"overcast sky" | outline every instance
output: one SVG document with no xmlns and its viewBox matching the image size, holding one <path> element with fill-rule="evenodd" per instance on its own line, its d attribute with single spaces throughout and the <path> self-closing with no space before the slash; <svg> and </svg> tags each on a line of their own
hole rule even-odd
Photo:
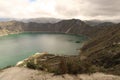
<svg viewBox="0 0 120 80">
<path fill-rule="evenodd" d="M 87 19 L 92 19 L 109 20 L 119 20 L 120 18 L 120 0 L 0 0 L 0 17 L 3 18 L 33 18 L 46 17 L 63 18 L 72 18 Z"/>
</svg>

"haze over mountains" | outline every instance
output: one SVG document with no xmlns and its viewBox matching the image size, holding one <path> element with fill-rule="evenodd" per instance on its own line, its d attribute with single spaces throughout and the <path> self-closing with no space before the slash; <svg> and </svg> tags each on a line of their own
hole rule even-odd
<svg viewBox="0 0 120 80">
<path fill-rule="evenodd" d="M 15 21 L 19 21 L 27 23 L 30 22 L 43 23 L 55 23 L 61 20 L 62 19 L 52 18 L 36 18 L 24 19 L 12 18 L 0 18 L 0 22 Z"/>
<path fill-rule="evenodd" d="M 40 18 L 25 18 L 27 19 L 23 18 L 24 19 L 20 18 L 22 19 L 18 18 L 0 18 L 0 22 L 14 21 L 19 21 L 27 23 L 29 22 L 42 23 L 56 23 L 62 20 L 69 20 L 67 19 L 53 18 L 42 17 Z M 95 19 L 97 20 L 81 20 L 83 21 L 87 24 L 93 26 L 103 23 L 108 22 L 117 23 L 120 21 L 115 21 L 103 20 L 99 20 Z"/>
</svg>

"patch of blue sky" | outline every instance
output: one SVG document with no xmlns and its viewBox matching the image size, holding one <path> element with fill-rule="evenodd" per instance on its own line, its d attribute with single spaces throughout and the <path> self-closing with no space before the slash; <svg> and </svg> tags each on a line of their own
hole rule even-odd
<svg viewBox="0 0 120 80">
<path fill-rule="evenodd" d="M 38 0 L 29 0 L 29 2 L 36 2 Z"/>
</svg>

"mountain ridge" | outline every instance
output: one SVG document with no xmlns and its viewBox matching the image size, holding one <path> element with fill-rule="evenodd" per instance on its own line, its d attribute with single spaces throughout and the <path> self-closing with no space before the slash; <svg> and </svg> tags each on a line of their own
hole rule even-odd
<svg viewBox="0 0 120 80">
<path fill-rule="evenodd" d="M 75 34 L 83 34 L 88 31 L 89 31 L 89 29 L 93 28 L 91 27 L 82 21 L 77 19 L 71 19 L 69 20 L 63 20 L 56 23 L 37 23 L 33 22 L 25 23 L 17 21 L 0 22 L 0 29 L 5 29 L 12 32 L 12 31 L 16 31 L 17 30 L 18 32 L 33 31 L 52 32 L 68 33 Z"/>
</svg>

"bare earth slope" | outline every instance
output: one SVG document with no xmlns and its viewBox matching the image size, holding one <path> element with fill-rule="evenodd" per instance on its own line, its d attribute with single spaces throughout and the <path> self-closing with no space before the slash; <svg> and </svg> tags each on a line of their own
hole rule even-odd
<svg viewBox="0 0 120 80">
<path fill-rule="evenodd" d="M 86 74 L 71 75 L 66 74 L 62 75 L 56 76 L 51 73 L 44 72 L 35 70 L 28 69 L 26 68 L 13 67 L 11 68 L 6 69 L 1 72 L 0 73 L 0 80 L 120 80 L 120 77 L 119 76 L 109 75 L 101 73 L 95 73 L 90 75 Z"/>
</svg>

